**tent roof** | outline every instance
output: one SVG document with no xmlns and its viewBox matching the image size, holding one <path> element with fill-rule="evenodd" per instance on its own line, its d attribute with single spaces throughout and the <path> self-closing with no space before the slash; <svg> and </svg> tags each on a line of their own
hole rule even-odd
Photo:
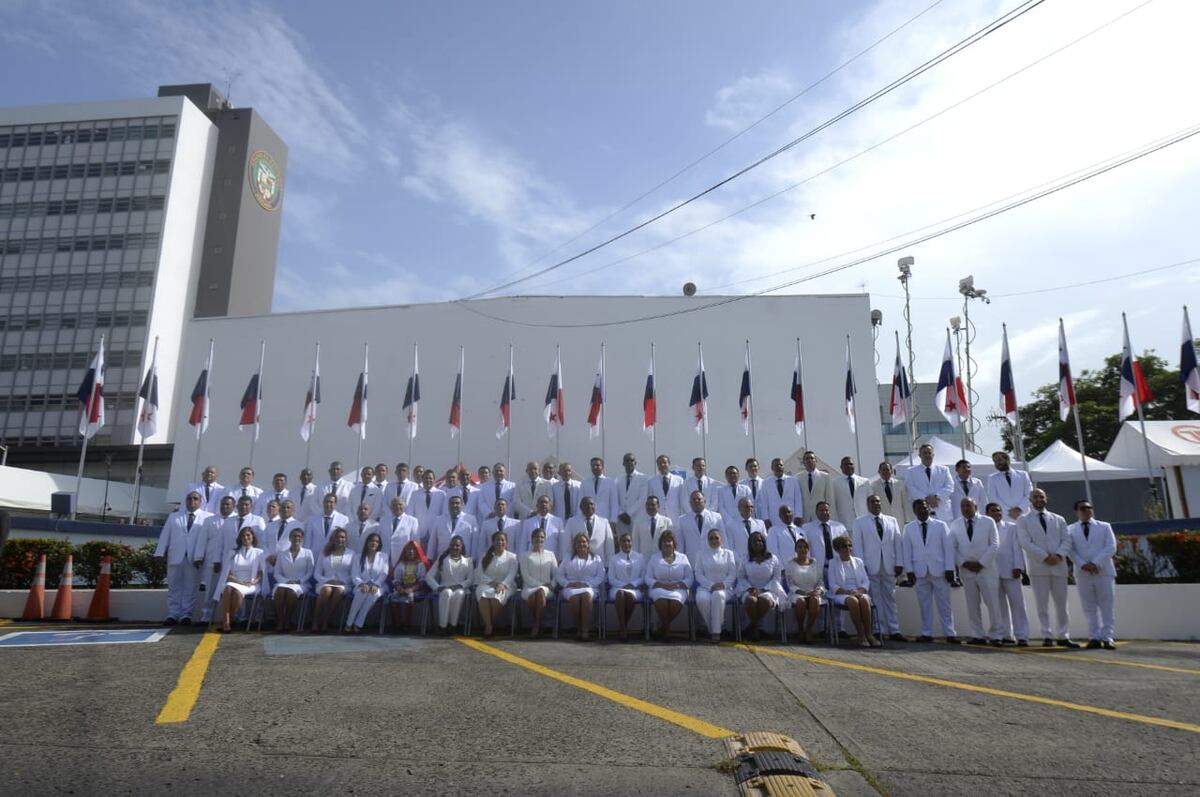
<svg viewBox="0 0 1200 797">
<path fill-rule="evenodd" d="M 1150 448 L 1151 459 L 1155 467 L 1193 466 L 1200 465 L 1200 421 L 1183 421 L 1149 421 L 1145 423 L 1147 440 Z M 1106 458 L 1107 462 L 1126 467 L 1145 468 L 1145 450 L 1139 423 L 1127 421 L 1123 423 Z"/>
<path fill-rule="evenodd" d="M 972 464 L 972 473 L 977 477 L 985 476 L 995 471 L 991 456 L 977 453 L 968 449 L 964 455 L 958 443 L 951 443 L 933 434 L 927 441 L 933 447 L 935 463 L 947 465 L 953 472 L 954 464 L 961 459 L 965 459 Z M 905 456 L 895 460 L 892 465 L 898 472 L 902 472 L 909 467 L 909 458 Z M 914 450 L 913 457 L 914 464 L 919 461 Z"/>
<path fill-rule="evenodd" d="M 1029 470 L 1032 478 L 1037 481 L 1083 481 L 1083 473 L 1080 453 L 1060 440 L 1056 440 L 1050 446 L 1029 462 Z M 1132 479 L 1143 478 L 1137 471 L 1115 466 L 1087 456 L 1088 477 L 1092 480 Z"/>
<path fill-rule="evenodd" d="M 50 512 L 50 497 L 53 492 L 75 492 L 76 478 L 72 476 L 6 466 L 0 468 L 0 507 L 21 510 Z M 106 483 L 103 479 L 83 478 L 77 510 L 80 514 L 101 515 Z M 108 487 L 109 514 L 116 516 L 129 516 L 133 514 L 133 485 L 124 482 L 110 481 Z M 164 515 L 168 510 L 165 489 L 142 486 L 139 513 L 149 515 Z"/>
</svg>

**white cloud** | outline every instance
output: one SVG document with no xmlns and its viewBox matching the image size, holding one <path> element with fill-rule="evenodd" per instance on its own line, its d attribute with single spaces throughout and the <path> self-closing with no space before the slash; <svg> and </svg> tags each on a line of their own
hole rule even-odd
<svg viewBox="0 0 1200 797">
<path fill-rule="evenodd" d="M 789 77 L 779 71 L 771 69 L 752 76 L 743 76 L 717 90 L 713 106 L 705 113 L 705 120 L 708 125 L 733 132 L 739 131 L 751 124 L 795 93 L 795 88 Z"/>
</svg>

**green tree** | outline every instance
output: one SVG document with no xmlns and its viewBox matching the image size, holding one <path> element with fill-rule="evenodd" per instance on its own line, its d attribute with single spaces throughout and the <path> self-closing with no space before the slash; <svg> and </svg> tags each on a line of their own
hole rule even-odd
<svg viewBox="0 0 1200 797">
<path fill-rule="evenodd" d="M 1103 369 L 1096 371 L 1085 370 L 1075 379 L 1074 386 L 1088 456 L 1100 459 L 1105 457 L 1120 428 L 1118 417 L 1121 354 L 1107 356 Z M 1066 421 L 1059 420 L 1058 383 L 1041 386 L 1034 391 L 1034 400 L 1020 408 L 1026 458 L 1030 460 L 1058 439 L 1079 450 L 1074 420 L 1070 415 Z M 1172 420 L 1178 417 L 1186 417 L 1185 397 L 1178 371 L 1151 349 L 1136 357 L 1154 398 L 1143 407 L 1146 420 Z M 1006 450 L 1013 450 L 1012 430 L 1005 423 L 1002 433 Z"/>
</svg>

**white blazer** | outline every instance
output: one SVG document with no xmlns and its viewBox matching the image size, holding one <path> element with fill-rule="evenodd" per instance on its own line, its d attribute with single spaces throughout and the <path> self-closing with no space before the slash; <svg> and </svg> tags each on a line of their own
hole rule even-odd
<svg viewBox="0 0 1200 797">
<path fill-rule="evenodd" d="M 1100 570 L 1101 574 L 1115 579 L 1116 572 L 1113 560 L 1117 546 L 1115 534 L 1110 524 L 1093 519 L 1089 524 L 1089 535 L 1085 538 L 1081 522 L 1072 523 L 1068 528 L 1070 543 L 1070 555 L 1078 570 L 1083 564 L 1095 564 Z"/>
<path fill-rule="evenodd" d="M 209 517 L 204 525 L 205 543 L 203 558 L 207 564 L 223 564 L 226 553 L 237 546 L 238 518 L 235 513 L 228 516 L 214 515 Z"/>
<path fill-rule="evenodd" d="M 377 551 L 369 560 L 364 563 L 362 554 L 355 554 L 352 575 L 353 586 L 358 587 L 365 584 L 380 587 L 380 593 L 386 592 L 387 579 L 390 571 L 388 556 L 381 551 Z"/>
<path fill-rule="evenodd" d="M 480 484 L 476 492 L 472 494 L 473 504 L 471 510 L 481 528 L 485 520 L 494 520 L 494 509 L 497 498 L 496 488 L 499 483 L 499 497 L 505 500 L 508 504 L 509 513 L 513 512 L 513 494 L 515 485 L 506 479 L 498 482 L 494 479 Z"/>
<path fill-rule="evenodd" d="M 383 534 L 378 523 L 369 519 L 364 522 L 354 517 L 346 526 L 348 540 L 347 547 L 357 554 L 361 553 L 366 539 L 372 532 L 380 533 L 382 540 Z"/>
<path fill-rule="evenodd" d="M 350 522 L 348 517 L 335 509 L 327 524 L 323 510 L 308 519 L 305 524 L 305 539 L 306 545 L 315 551 L 323 550 L 334 530 L 338 528 L 346 529 Z M 329 529 L 328 534 L 326 532 L 326 524 Z"/>
<path fill-rule="evenodd" d="M 726 483 L 717 488 L 715 504 L 710 506 L 724 518 L 740 518 L 739 503 L 743 497 L 751 500 L 752 512 L 753 517 L 753 499 L 750 488 L 746 484 L 740 483 L 732 486 Z"/>
<path fill-rule="evenodd" d="M 503 554 L 493 557 L 485 570 L 483 566 L 483 558 L 479 559 L 475 570 L 474 581 L 476 587 L 487 586 L 492 582 L 496 581 L 504 583 L 510 596 L 514 593 L 519 565 L 518 559 L 513 552 L 505 550 Z"/>
<path fill-rule="evenodd" d="M 260 534 L 259 546 L 263 549 L 268 558 L 278 556 L 278 554 L 290 548 L 290 536 L 293 529 L 300 529 L 303 533 L 304 527 L 300 521 L 293 517 L 286 520 L 280 518 L 268 524 L 265 533 L 266 540 L 261 538 L 265 535 Z M 305 534 L 305 546 L 307 546 L 307 534 Z M 282 531 L 279 525 L 283 522 Z"/>
<path fill-rule="evenodd" d="M 647 484 L 645 475 L 635 469 L 631 474 L 622 473 L 613 479 L 616 486 L 619 513 L 628 514 L 631 520 L 644 513 L 647 494 Z"/>
<path fill-rule="evenodd" d="M 910 502 L 927 498 L 932 495 L 938 496 L 940 504 L 936 511 L 937 516 L 947 521 L 953 517 L 951 508 L 948 504 L 954 489 L 954 476 L 946 466 L 936 464 L 930 465 L 928 474 L 925 466 L 918 462 L 903 472 L 903 477 Z M 935 512 L 934 508 L 930 506 L 931 512 Z"/>
<path fill-rule="evenodd" d="M 523 589 L 528 590 L 539 587 L 554 588 L 554 577 L 558 567 L 557 557 L 548 548 L 544 550 L 539 554 L 531 550 L 520 556 L 519 568 Z"/>
<path fill-rule="evenodd" d="M 767 560 L 760 562 L 755 562 L 746 558 L 739 560 L 738 567 L 737 594 L 744 595 L 752 588 L 766 590 L 775 596 L 780 602 L 786 598 L 781 579 L 782 571 L 779 558 L 772 554 Z"/>
<path fill-rule="evenodd" d="M 669 563 L 663 558 L 661 552 L 654 554 L 647 562 L 645 573 L 645 580 L 648 588 L 653 589 L 656 582 L 670 583 L 675 582 L 682 582 L 690 588 L 694 582 L 694 575 L 692 566 L 687 556 L 677 551 L 674 556 L 674 561 Z"/>
<path fill-rule="evenodd" d="M 827 550 L 820 522 L 815 520 L 804 524 L 801 530 L 809 541 L 810 549 L 810 555 L 819 562 L 825 563 L 830 559 L 838 557 L 832 548 L 833 540 L 839 537 L 850 537 L 847 527 L 832 518 L 828 523 L 829 527 L 830 544 Z M 796 555 L 793 550 L 790 556 Z"/>
<path fill-rule="evenodd" d="M 1024 552 L 1020 546 L 1018 528 L 1015 522 L 1004 520 L 997 524 L 999 545 L 996 561 L 996 567 L 1001 578 L 1012 578 L 1013 570 L 1027 571 Z"/>
<path fill-rule="evenodd" d="M 527 477 L 514 481 L 513 508 L 518 518 L 524 519 L 536 513 L 536 500 L 543 495 L 550 497 L 553 503 L 553 496 L 550 482 L 537 478 L 531 482 Z"/>
<path fill-rule="evenodd" d="M 723 589 L 735 592 L 738 572 L 737 558 L 733 552 L 722 547 L 714 551 L 708 546 L 702 551 L 692 557 L 693 565 L 693 574 L 698 587 L 710 591 L 716 583 L 724 584 Z"/>
<path fill-rule="evenodd" d="M 614 534 L 609 520 L 596 514 L 592 516 L 592 531 L 588 534 L 587 527 L 587 519 L 580 513 L 567 521 L 563 533 L 560 537 L 558 554 L 560 561 L 564 561 L 573 555 L 573 539 L 577 534 L 582 533 L 588 535 L 592 553 L 600 558 L 604 562 L 608 562 L 612 557 L 615 545 Z"/>
<path fill-rule="evenodd" d="M 557 558 L 563 529 L 563 521 L 551 513 L 543 517 L 535 513 L 524 521 L 523 521 L 517 541 L 512 547 L 514 551 L 519 556 L 531 550 L 531 540 L 532 534 L 538 527 L 543 527 L 545 531 L 545 550 L 554 553 Z"/>
<path fill-rule="evenodd" d="M 901 528 L 914 518 L 911 511 L 911 503 L 905 483 L 894 475 L 890 481 L 893 496 L 889 500 L 884 481 L 879 477 L 874 478 L 871 482 L 872 493 L 880 497 L 882 508 L 882 514 L 894 517 Z"/>
<path fill-rule="evenodd" d="M 869 589 L 870 581 L 863 561 L 858 557 L 852 555 L 848 561 L 844 561 L 837 555 L 829 564 L 828 571 L 829 591 L 830 595 L 837 595 L 839 589 Z"/>
<path fill-rule="evenodd" d="M 331 492 L 337 497 L 336 510 L 346 515 L 353 515 L 354 511 L 350 507 L 349 494 L 355 482 L 343 476 L 335 481 L 327 479 L 318 484 L 317 491 L 318 506 L 323 509 L 324 497 Z"/>
<path fill-rule="evenodd" d="M 1017 522 L 1019 544 L 1027 555 L 1027 573 L 1031 576 L 1055 575 L 1065 578 L 1068 572 L 1065 557 L 1069 554 L 1071 545 L 1066 520 L 1061 516 L 1047 510 L 1043 512 L 1032 511 L 1022 516 Z M 1065 558 L 1056 565 L 1050 566 L 1043 561 L 1049 554 L 1056 554 Z M 1047 529 L 1042 528 L 1041 522 L 1043 514 Z"/>
<path fill-rule="evenodd" d="M 711 510 L 706 509 L 700 514 L 701 525 L 697 528 L 696 513 L 688 511 L 682 514 L 677 518 L 675 525 L 678 551 L 693 556 L 698 552 L 708 549 L 707 533 L 714 528 L 721 532 L 724 538 L 724 530 L 722 516 Z"/>
<path fill-rule="evenodd" d="M 767 538 L 769 547 L 770 537 L 764 521 L 752 516 L 748 519 L 741 518 L 740 512 L 733 515 L 722 515 L 724 523 L 723 547 L 733 551 L 735 555 L 740 558 L 746 556 L 748 552 L 748 539 L 750 534 L 757 531 Z M 746 528 L 747 519 L 749 523 L 749 529 Z"/>
<path fill-rule="evenodd" d="M 661 512 L 654 516 L 652 525 L 651 518 L 643 509 L 640 513 L 633 515 L 633 534 L 634 548 L 640 552 L 648 560 L 659 552 L 659 540 L 664 530 L 675 530 L 672 519 Z M 677 548 L 680 543 L 677 536 Z"/>
<path fill-rule="evenodd" d="M 607 577 L 609 585 L 614 588 L 622 588 L 641 589 L 645 584 L 645 571 L 647 560 L 638 550 L 632 550 L 629 554 L 618 552 L 613 555 L 608 564 Z"/>
<path fill-rule="evenodd" d="M 276 500 L 281 509 L 285 500 L 293 500 L 294 508 L 297 503 L 292 496 L 291 491 L 287 488 L 277 492 L 273 489 L 267 489 L 262 491 L 253 506 L 253 511 L 257 514 L 266 516 L 267 504 L 272 500 Z"/>
<path fill-rule="evenodd" d="M 606 518 L 615 523 L 620 512 L 620 502 L 616 482 L 604 474 L 599 477 L 597 487 L 597 477 L 589 475 L 580 479 L 580 499 L 587 497 L 593 498 L 596 515 Z"/>
<path fill-rule="evenodd" d="M 815 519 L 816 505 L 823 501 L 829 504 L 832 512 L 836 515 L 836 499 L 833 487 L 833 480 L 829 473 L 818 469 L 811 472 L 812 478 L 812 488 L 809 487 L 809 471 L 803 469 L 794 476 L 803 505 L 803 514 L 798 508 L 794 508 L 796 516 L 801 517 L 807 522 Z"/>
<path fill-rule="evenodd" d="M 583 496 L 580 482 L 574 478 L 567 482 L 557 481 L 552 485 L 552 493 L 553 497 L 551 513 L 563 520 L 567 519 L 566 507 L 568 495 L 565 491 L 569 485 L 570 517 L 580 514 L 579 504 Z"/>
<path fill-rule="evenodd" d="M 959 571 L 963 577 L 979 576 L 984 577 L 999 577 L 999 572 L 995 565 L 999 549 L 998 530 L 994 521 L 989 517 L 977 514 L 974 518 L 973 533 L 970 540 L 967 534 L 967 519 L 962 517 L 955 520 L 950 526 L 950 536 L 955 554 L 955 563 L 960 569 L 965 561 L 976 561 L 985 568 L 976 575 L 965 570 Z"/>
<path fill-rule="evenodd" d="M 767 533 L 767 550 L 782 562 L 795 557 L 795 545 L 799 538 L 805 536 L 802 528 L 794 523 L 790 527 L 777 520 Z M 748 555 L 748 549 L 741 552 L 739 561 Z M 815 560 L 817 556 L 810 550 L 810 554 Z M 819 561 L 824 564 L 823 554 Z"/>
<path fill-rule="evenodd" d="M 948 527 L 945 522 L 931 516 L 925 523 L 927 530 L 926 540 L 922 542 L 921 521 L 913 520 L 904 527 L 902 538 L 902 558 L 905 571 L 919 578 L 929 576 L 935 578 L 942 578 L 945 572 L 954 568 L 955 552 L 951 542 Z"/>
<path fill-rule="evenodd" d="M 447 494 L 439 488 L 433 487 L 427 493 L 423 488 L 419 488 L 412 493 L 411 500 L 406 506 L 406 513 L 413 515 L 418 521 L 421 533 L 427 540 L 437 519 L 447 513 Z"/>
<path fill-rule="evenodd" d="M 994 472 L 988 477 L 987 490 L 989 500 L 1000 504 L 1002 511 L 1007 520 L 1009 510 L 1014 507 L 1019 508 L 1023 514 L 1030 511 L 1029 497 L 1032 490 L 1032 485 L 1028 473 L 1010 468 L 1007 472 L 1010 478 L 1005 479 L 1005 472 Z"/>
<path fill-rule="evenodd" d="M 426 575 L 426 583 L 432 591 L 436 592 L 442 587 L 469 588 L 474 574 L 472 559 L 465 555 L 456 560 L 449 556 L 440 562 L 434 561 L 432 567 Z"/>
<path fill-rule="evenodd" d="M 868 513 L 856 518 L 851 530 L 851 539 L 854 552 L 861 559 L 869 576 L 882 575 L 893 576 L 895 566 L 903 561 L 901 529 L 896 519 L 882 513 L 877 517 L 883 529 L 883 537 L 879 535 L 875 516 Z"/>
<path fill-rule="evenodd" d="M 606 571 L 603 562 L 596 555 L 590 555 L 585 561 L 573 556 L 562 561 L 559 565 L 555 576 L 555 580 L 559 587 L 566 587 L 567 584 L 575 582 L 584 582 L 594 589 L 598 590 L 604 585 Z"/>
<path fill-rule="evenodd" d="M 317 564 L 315 578 L 318 588 L 330 582 L 338 582 L 349 589 L 352 581 L 354 553 L 348 549 L 343 554 L 336 554 L 322 555 Z"/>
<path fill-rule="evenodd" d="M 980 479 L 972 477 L 967 482 L 967 487 L 964 491 L 962 480 L 956 475 L 954 479 L 954 489 L 951 495 L 951 511 L 953 518 L 957 519 L 962 516 L 961 509 L 961 502 L 965 496 L 975 501 L 979 514 L 983 514 L 988 500 L 986 489 Z"/>
<path fill-rule="evenodd" d="M 721 484 L 707 475 L 699 479 L 693 474 L 684 479 L 684 500 L 690 505 L 690 495 L 698 489 L 704 495 L 707 507 L 717 510 L 717 494 Z"/>
<path fill-rule="evenodd" d="M 397 516 L 390 516 L 382 521 L 378 530 L 387 545 L 390 560 L 393 565 L 398 562 L 403 549 L 410 540 L 420 544 L 419 525 L 415 518 L 407 514 Z"/>
<path fill-rule="evenodd" d="M 671 517 L 677 517 L 690 509 L 687 497 L 684 493 L 684 483 L 682 478 L 675 474 L 671 473 L 667 475 L 668 490 L 664 496 L 662 481 L 664 476 L 656 472 L 646 476 L 647 498 L 651 496 L 658 498 L 659 504 L 659 513 Z M 641 514 L 645 514 L 644 501 Z"/>
<path fill-rule="evenodd" d="M 431 559 L 438 557 L 449 548 L 449 544 L 454 536 L 461 536 L 465 546 L 464 555 L 475 559 L 479 543 L 477 530 L 473 518 L 464 511 L 459 514 L 455 521 L 449 515 L 438 518 L 431 531 L 428 543 L 427 556 Z"/>
<path fill-rule="evenodd" d="M 797 520 L 803 517 L 804 503 L 799 487 L 794 477 L 787 475 L 780 477 L 772 475 L 763 479 L 758 491 L 756 509 L 759 517 L 772 526 L 779 525 L 780 521 L 778 512 L 780 507 L 786 504 L 792 509 Z M 781 482 L 782 478 L 782 495 L 780 492 Z"/>
<path fill-rule="evenodd" d="M 185 508 L 170 514 L 162 527 L 154 556 L 166 558 L 168 565 L 177 565 L 185 562 L 189 564 L 203 559 L 207 546 L 206 521 L 211 517 L 210 513 L 199 509 L 191 515 L 191 526 L 189 530 L 188 523 L 189 513 Z"/>
<path fill-rule="evenodd" d="M 315 573 L 315 560 L 311 550 L 302 547 L 294 559 L 290 547 L 283 552 L 277 555 L 273 573 L 275 584 L 297 581 L 307 591 L 309 581 Z"/>
<path fill-rule="evenodd" d="M 219 514 L 220 499 L 225 495 L 226 488 L 217 481 L 208 486 L 208 490 L 203 480 L 189 484 L 183 495 L 184 500 L 189 493 L 195 491 L 200 495 L 201 501 L 200 508 L 213 514 Z"/>
<path fill-rule="evenodd" d="M 738 483 L 746 488 L 748 493 L 754 503 L 754 516 L 760 519 L 765 520 L 762 516 L 758 514 L 758 494 L 762 491 L 764 482 L 763 476 L 753 478 L 747 477 Z"/>
<path fill-rule="evenodd" d="M 856 518 L 867 513 L 867 499 L 871 491 L 871 485 L 869 480 L 856 474 L 850 477 L 840 474 L 831 477 L 835 499 L 834 504 L 831 508 L 835 517 L 847 528 L 851 528 Z M 854 484 L 854 494 L 851 498 L 850 484 L 852 480 Z"/>
</svg>

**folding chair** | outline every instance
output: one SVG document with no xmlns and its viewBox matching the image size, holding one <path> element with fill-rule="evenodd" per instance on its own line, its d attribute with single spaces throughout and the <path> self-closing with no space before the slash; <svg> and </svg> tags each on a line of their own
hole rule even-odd
<svg viewBox="0 0 1200 797">
<path fill-rule="evenodd" d="M 528 604 L 522 596 L 519 588 L 512 599 L 512 624 L 510 630 L 510 637 L 515 638 L 522 617 L 521 606 L 527 607 Z M 557 593 L 557 588 L 552 588 L 547 598 L 546 608 L 550 609 L 554 604 Z M 555 634 L 557 633 L 556 624 L 551 623 Z M 545 613 L 542 622 L 543 628 L 545 624 Z M 532 631 L 532 614 L 530 617 Z"/>
<path fill-rule="evenodd" d="M 592 608 L 593 620 L 592 625 L 597 638 L 602 638 L 602 627 L 601 629 L 604 602 L 598 598 L 601 596 L 594 596 L 592 603 Z M 556 590 L 555 596 L 554 613 L 554 638 L 557 640 L 559 636 L 561 608 L 564 602 L 562 598 L 561 590 Z"/>
<path fill-rule="evenodd" d="M 603 641 L 608 639 L 609 625 L 607 608 L 611 606 L 615 607 L 616 602 L 611 595 L 611 586 L 605 585 L 605 597 L 601 614 L 600 637 Z M 650 604 L 648 597 L 648 588 L 641 588 L 642 596 L 639 602 L 642 608 L 642 615 L 643 631 L 646 639 L 649 639 L 651 619 Z"/>
<path fill-rule="evenodd" d="M 828 642 L 831 646 L 840 646 L 840 639 L 836 629 L 836 619 L 840 618 L 840 612 L 849 612 L 845 605 L 837 605 L 830 599 L 825 602 L 826 612 L 826 622 Z M 874 601 L 872 601 L 870 623 L 882 647 L 884 643 L 884 638 L 880 618 Z"/>
<path fill-rule="evenodd" d="M 262 596 L 262 591 L 260 588 L 254 595 L 249 607 L 246 611 L 246 618 L 245 631 L 249 632 L 254 621 L 257 612 L 258 631 L 261 632 L 262 630 L 265 603 L 260 600 Z M 243 609 L 246 603 L 243 600 Z"/>
<path fill-rule="evenodd" d="M 738 611 L 738 607 L 742 605 L 741 598 L 733 589 L 729 590 L 730 597 L 726 602 L 725 610 L 729 613 L 729 621 L 735 641 L 739 643 L 742 641 L 741 636 L 741 625 L 739 621 Z M 694 641 L 698 632 L 698 623 L 692 622 L 692 641 Z M 694 606 L 696 600 L 696 589 L 694 588 L 691 593 L 691 601 Z M 722 630 L 725 623 L 725 615 L 722 618 Z M 711 629 L 709 631 L 711 635 Z"/>
</svg>

